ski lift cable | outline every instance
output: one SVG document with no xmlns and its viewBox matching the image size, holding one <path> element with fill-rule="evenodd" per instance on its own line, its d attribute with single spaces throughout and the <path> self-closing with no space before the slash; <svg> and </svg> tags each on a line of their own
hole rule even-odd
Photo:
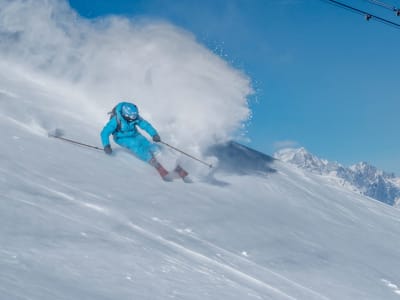
<svg viewBox="0 0 400 300">
<path fill-rule="evenodd" d="M 366 20 L 368 21 L 371 19 L 375 19 L 375 20 L 390 26 L 400 29 L 400 24 L 391 21 L 380 17 L 375 15 L 359 9 L 346 4 L 335 0 L 323 0 L 321 1 L 327 2 L 334 5 L 348 10 L 361 15 L 365 16 Z"/>
<path fill-rule="evenodd" d="M 398 13 L 399 16 L 400 14 L 400 9 L 392 5 L 385 3 L 381 1 L 375 0 L 365 0 L 368 2 L 382 7 L 388 9 L 397 13 Z"/>
</svg>

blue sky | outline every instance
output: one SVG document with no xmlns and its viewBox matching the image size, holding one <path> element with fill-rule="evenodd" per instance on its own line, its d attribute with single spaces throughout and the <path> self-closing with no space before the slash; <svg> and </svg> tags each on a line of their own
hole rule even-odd
<svg viewBox="0 0 400 300">
<path fill-rule="evenodd" d="M 246 73 L 252 80 L 255 93 L 251 100 L 253 117 L 248 127 L 249 146 L 270 154 L 283 145 L 303 146 L 313 153 L 330 160 L 335 160 L 347 165 L 361 161 L 366 161 L 382 169 L 400 174 L 400 141 L 398 131 L 400 104 L 399 89 L 400 85 L 399 70 L 400 29 L 371 20 L 367 23 L 362 16 L 319 0 L 177 0 L 173 1 L 151 0 L 134 1 L 130 0 L 69 0 L 70 4 L 82 16 L 92 18 L 111 14 L 124 15 L 131 18 L 154 18 L 168 21 L 193 33 L 200 42 L 223 57 L 232 65 Z M 400 19 L 392 12 L 362 0 L 344 1 L 343 2 L 399 23 Z M 387 0 L 384 2 L 400 8 L 399 1 Z"/>
</svg>

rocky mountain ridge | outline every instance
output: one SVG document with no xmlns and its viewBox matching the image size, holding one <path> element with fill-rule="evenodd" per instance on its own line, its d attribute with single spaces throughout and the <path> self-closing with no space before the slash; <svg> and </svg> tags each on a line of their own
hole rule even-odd
<svg viewBox="0 0 400 300">
<path fill-rule="evenodd" d="M 339 163 L 322 159 L 310 153 L 305 148 L 291 149 L 281 149 L 273 155 L 274 157 L 282 161 L 296 165 L 300 168 L 317 174 L 336 177 L 339 183 L 347 186 L 360 193 L 390 205 L 395 206 L 400 204 L 400 178 L 391 173 L 380 170 L 366 162 L 361 162 L 349 167 L 344 166 Z"/>
</svg>

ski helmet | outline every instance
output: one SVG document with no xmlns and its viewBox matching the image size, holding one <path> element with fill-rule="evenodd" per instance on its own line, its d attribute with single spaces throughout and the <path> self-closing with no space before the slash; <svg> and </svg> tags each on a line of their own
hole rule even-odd
<svg viewBox="0 0 400 300">
<path fill-rule="evenodd" d="M 121 114 L 124 119 L 128 121 L 134 121 L 138 116 L 138 111 L 137 106 L 131 103 L 124 103 L 121 109 Z"/>
</svg>

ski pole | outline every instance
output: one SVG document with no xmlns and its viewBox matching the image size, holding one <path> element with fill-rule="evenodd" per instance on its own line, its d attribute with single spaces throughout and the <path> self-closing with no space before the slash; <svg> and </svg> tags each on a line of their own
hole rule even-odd
<svg viewBox="0 0 400 300">
<path fill-rule="evenodd" d="M 55 138 L 68 142 L 79 145 L 94 149 L 98 150 L 103 151 L 103 149 L 99 147 L 94 146 L 83 143 L 77 141 L 62 137 L 61 136 L 49 133 L 48 136 L 51 137 Z"/>
<path fill-rule="evenodd" d="M 165 145 L 166 146 L 170 147 L 170 148 L 183 154 L 209 167 L 210 168 L 214 167 L 212 165 L 205 162 L 185 152 L 173 146 L 169 145 L 169 144 L 162 141 L 160 141 L 160 143 Z"/>
</svg>

